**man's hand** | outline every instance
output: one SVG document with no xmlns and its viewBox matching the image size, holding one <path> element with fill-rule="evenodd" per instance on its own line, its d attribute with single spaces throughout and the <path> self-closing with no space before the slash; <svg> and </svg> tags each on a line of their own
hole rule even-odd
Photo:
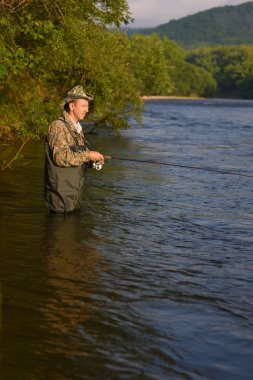
<svg viewBox="0 0 253 380">
<path fill-rule="evenodd" d="M 103 155 L 96 151 L 91 151 L 90 150 L 89 155 L 90 160 L 95 162 L 97 161 L 101 163 L 103 166 L 104 162 L 104 157 Z"/>
</svg>

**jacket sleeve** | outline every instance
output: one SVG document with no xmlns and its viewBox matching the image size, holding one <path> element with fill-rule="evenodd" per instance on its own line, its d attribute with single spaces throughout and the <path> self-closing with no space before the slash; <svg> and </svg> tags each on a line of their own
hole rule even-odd
<svg viewBox="0 0 253 380">
<path fill-rule="evenodd" d="M 89 150 L 83 151 L 79 151 L 75 152 L 69 147 L 73 145 L 73 138 L 67 130 L 64 125 L 61 121 L 55 121 L 50 127 L 48 133 L 48 142 L 50 147 L 52 151 L 53 157 L 55 164 L 61 167 L 79 166 L 89 161 Z"/>
</svg>

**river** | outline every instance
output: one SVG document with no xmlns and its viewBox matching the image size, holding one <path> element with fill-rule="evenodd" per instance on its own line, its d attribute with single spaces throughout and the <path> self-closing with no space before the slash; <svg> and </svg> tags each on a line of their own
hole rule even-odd
<svg viewBox="0 0 253 380">
<path fill-rule="evenodd" d="M 144 127 L 136 126 L 117 135 L 101 133 L 89 136 L 90 142 L 103 153 L 120 157 L 169 163 L 173 166 L 116 160 L 108 161 L 101 171 L 89 169 L 81 212 L 66 217 L 59 215 L 47 215 L 43 200 L 43 143 L 36 141 L 25 147 L 22 158 L 10 169 L 1 173 L 1 279 L 0 288 L 1 380 L 79 380 L 83 379 L 194 380 L 252 380 L 253 365 L 253 177 L 253 125 L 253 101 L 211 100 L 172 100 L 150 101 L 145 102 Z M 172 164 L 221 170 L 241 174 L 237 175 L 174 166 Z"/>
</svg>

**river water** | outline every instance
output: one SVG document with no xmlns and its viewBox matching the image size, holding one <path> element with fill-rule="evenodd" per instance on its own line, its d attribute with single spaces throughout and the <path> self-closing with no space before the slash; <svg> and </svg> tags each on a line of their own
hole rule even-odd
<svg viewBox="0 0 253 380">
<path fill-rule="evenodd" d="M 253 178 L 179 167 L 115 160 L 108 162 L 101 171 L 89 170 L 81 212 L 66 217 L 46 214 L 43 199 L 43 142 L 34 142 L 25 148 L 22 159 L 10 170 L 2 171 L 0 208 L 1 222 L 1 379 L 6 380 L 138 379 L 143 380 L 188 379 L 251 380 L 253 371 Z M 116 136 L 103 133 L 89 136 L 90 142 L 105 154 L 131 158 L 218 169 L 253 176 L 253 102 L 229 100 L 163 101 L 147 101 L 144 117 L 145 128 L 137 126 Z"/>
</svg>

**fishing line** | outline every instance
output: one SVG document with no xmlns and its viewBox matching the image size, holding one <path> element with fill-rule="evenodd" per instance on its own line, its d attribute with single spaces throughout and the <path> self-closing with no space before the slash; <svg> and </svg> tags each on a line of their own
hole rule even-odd
<svg viewBox="0 0 253 380">
<path fill-rule="evenodd" d="M 162 162 L 158 161 L 146 160 L 131 158 L 124 158 L 116 156 L 106 156 L 106 155 L 103 157 L 107 160 L 115 160 L 126 161 L 142 163 L 154 164 L 159 165 L 175 167 L 190 169 L 206 171 L 214 172 L 216 173 L 230 175 L 245 177 L 249 178 L 253 178 L 253 175 L 244 174 L 232 171 L 228 171 L 214 168 L 208 168 L 204 167 L 187 165 L 174 163 Z"/>
</svg>

